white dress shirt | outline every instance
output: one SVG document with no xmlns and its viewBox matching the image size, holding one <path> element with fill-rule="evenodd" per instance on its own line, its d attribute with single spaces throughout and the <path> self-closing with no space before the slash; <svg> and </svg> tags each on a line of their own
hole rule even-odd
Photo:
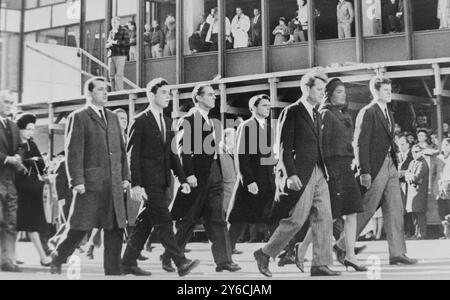
<svg viewBox="0 0 450 300">
<path fill-rule="evenodd" d="M 301 98 L 300 101 L 305 107 L 310 116 L 314 123 L 315 120 L 314 117 L 314 106 L 310 104 L 307 100 L 307 98 Z"/>
<path fill-rule="evenodd" d="M 163 112 L 164 111 L 153 108 L 150 108 L 149 110 L 153 115 L 157 123 L 160 130 L 161 131 L 166 132 L 166 127 L 164 123 L 164 119 Z M 163 121 L 163 124 L 161 124 L 161 117 Z"/>
<path fill-rule="evenodd" d="M 265 129 L 266 121 L 267 120 L 263 118 L 259 118 L 255 116 L 256 121 L 257 121 L 262 129 Z"/>
<path fill-rule="evenodd" d="M 376 101 L 376 102 L 380 108 L 383 113 L 383 114 L 387 119 L 390 126 L 392 126 L 392 122 L 390 117 L 389 114 L 388 108 L 386 103 L 383 103 L 379 101 Z"/>
<path fill-rule="evenodd" d="M 107 123 L 106 114 L 103 107 L 98 107 L 90 103 L 89 105 L 88 103 L 88 107 L 92 108 L 100 118 L 100 119 L 104 120 L 107 125 Z M 103 117 L 102 115 L 103 112 Z"/>
</svg>

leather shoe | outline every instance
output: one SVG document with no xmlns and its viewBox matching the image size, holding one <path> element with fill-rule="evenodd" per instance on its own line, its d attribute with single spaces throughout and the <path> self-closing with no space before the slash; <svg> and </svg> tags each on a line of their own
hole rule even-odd
<svg viewBox="0 0 450 300">
<path fill-rule="evenodd" d="M 345 258 L 346 256 L 346 252 L 338 247 L 336 244 L 333 248 L 333 250 L 335 253 L 337 261 L 341 264 L 344 265 Z"/>
<path fill-rule="evenodd" d="M 94 260 L 94 252 L 95 246 L 91 245 L 93 246 L 90 246 L 86 254 L 86 257 L 90 260 Z"/>
<path fill-rule="evenodd" d="M 235 248 L 232 252 L 233 255 L 242 255 L 243 253 L 243 252 L 236 249 Z"/>
<path fill-rule="evenodd" d="M 186 263 L 185 263 L 179 267 L 178 268 L 178 275 L 181 277 L 183 277 L 191 273 L 200 263 L 200 261 L 198 260 L 187 260 Z"/>
<path fill-rule="evenodd" d="M 55 258 L 52 258 L 52 261 L 50 265 L 50 273 L 54 275 L 61 275 L 62 273 L 62 264 L 58 262 L 57 262 Z"/>
<path fill-rule="evenodd" d="M 123 266 L 123 271 L 124 275 L 129 275 L 127 274 L 133 275 L 138 277 L 142 277 L 151 276 L 152 274 L 153 273 L 144 270 L 136 266 Z"/>
<path fill-rule="evenodd" d="M 1 270 L 2 272 L 17 273 L 21 273 L 22 271 L 17 265 L 10 263 L 5 263 L 1 265 Z"/>
<path fill-rule="evenodd" d="M 230 263 L 225 263 L 217 265 L 216 270 L 216 272 L 221 272 L 225 271 L 234 272 L 240 271 L 242 268 L 238 265 L 232 262 L 228 262 Z"/>
<path fill-rule="evenodd" d="M 147 261 L 148 259 L 148 258 L 144 256 L 141 254 L 140 256 L 139 254 L 138 261 Z"/>
<path fill-rule="evenodd" d="M 364 245 L 360 247 L 355 247 L 355 255 L 359 255 L 360 254 L 367 249 L 367 245 Z"/>
<path fill-rule="evenodd" d="M 313 277 L 332 276 L 341 276 L 342 274 L 342 273 L 337 271 L 333 271 L 328 268 L 328 266 L 315 266 L 311 267 L 311 276 Z"/>
<path fill-rule="evenodd" d="M 257 263 L 258 268 L 261 274 L 267 277 L 272 277 L 272 273 L 270 272 L 269 267 L 270 257 L 267 255 L 263 253 L 262 249 L 258 250 L 259 251 L 254 252 L 254 257 Z"/>
<path fill-rule="evenodd" d="M 418 263 L 418 260 L 409 258 L 405 255 L 397 257 L 395 257 L 390 259 L 390 265 L 401 265 L 399 264 L 408 265 L 414 265 Z"/>
<path fill-rule="evenodd" d="M 281 256 L 279 261 L 278 264 L 279 267 L 283 267 L 287 265 L 291 265 L 295 264 L 295 257 L 293 255 L 287 254 L 283 256 Z"/>
<path fill-rule="evenodd" d="M 177 271 L 176 270 L 172 265 L 171 259 L 161 254 L 160 259 L 162 263 L 162 269 L 169 273 L 173 273 Z"/>
</svg>

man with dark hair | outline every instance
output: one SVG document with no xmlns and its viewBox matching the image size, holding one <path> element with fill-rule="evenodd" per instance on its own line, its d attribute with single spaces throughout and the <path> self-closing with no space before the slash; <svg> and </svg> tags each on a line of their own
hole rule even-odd
<svg viewBox="0 0 450 300">
<path fill-rule="evenodd" d="M 326 179 L 327 171 L 324 163 L 321 139 L 321 118 L 316 107 L 321 104 L 325 94 L 325 87 L 328 80 L 327 76 L 318 71 L 312 71 L 302 77 L 301 83 L 302 97 L 295 103 L 286 108 L 280 117 L 279 134 L 279 142 L 280 160 L 279 167 L 285 178 L 279 182 L 281 190 L 288 195 L 281 197 L 275 210 L 275 215 L 281 220 L 278 227 L 273 234 L 269 242 L 261 249 L 254 253 L 260 273 L 268 277 L 272 276 L 269 267 L 270 256 L 275 258 L 288 244 L 309 218 L 312 227 L 314 251 L 311 272 L 311 276 L 340 276 L 341 272 L 334 272 L 327 267 L 333 263 L 332 250 L 332 217 L 329 191 Z"/>
<path fill-rule="evenodd" d="M 19 129 L 15 123 L 7 118 L 11 115 L 14 104 L 13 95 L 8 91 L 0 91 L 0 138 L 4 141 L 0 146 L 0 240 L 0 255 L 1 271 L 6 272 L 21 272 L 20 268 L 14 264 L 15 258 L 15 247 L 17 231 L 17 192 L 14 182 L 16 173 L 25 169 L 22 164 L 23 152 L 20 148 L 20 140 Z"/>
<path fill-rule="evenodd" d="M 252 18 L 251 25 L 251 46 L 256 47 L 261 46 L 262 44 L 262 23 L 260 10 L 256 7 L 254 10 L 254 18 Z"/>
<path fill-rule="evenodd" d="M 112 18 L 112 29 L 109 34 L 108 39 L 106 43 L 106 48 L 108 51 L 108 63 L 109 73 L 111 85 L 113 91 L 120 91 L 124 89 L 124 72 L 125 64 L 127 57 L 129 53 L 130 45 L 130 38 L 129 31 L 123 26 L 121 26 L 119 17 Z"/>
<path fill-rule="evenodd" d="M 161 257 L 163 269 L 168 272 L 176 272 L 171 263 L 171 259 L 176 263 L 179 276 L 186 276 L 199 264 L 198 260 L 191 261 L 186 258 L 183 251 L 178 245 L 175 239 L 169 207 L 168 190 L 171 184 L 171 170 L 173 170 L 181 185 L 180 191 L 185 194 L 190 194 L 191 190 L 178 157 L 171 149 L 172 141 L 174 134 L 172 130 L 172 120 L 164 116 L 164 109 L 168 107 L 171 97 L 171 92 L 166 79 L 158 78 L 151 81 L 147 86 L 147 97 L 150 103 L 149 108 L 137 116 L 131 128 L 128 149 L 130 156 L 130 166 L 132 177 L 132 183 L 131 198 L 136 201 L 145 203 L 137 219 L 136 225 L 130 234 L 126 250 L 123 257 L 124 272 L 138 276 L 150 276 L 151 272 L 146 272 L 138 267 L 137 260 L 153 228 L 158 235 L 160 240 L 166 251 L 166 256 Z"/>
<path fill-rule="evenodd" d="M 192 97 L 196 105 L 186 116 L 181 119 L 178 126 L 180 139 L 178 144 L 179 150 L 187 180 L 192 189 L 192 193 L 188 196 L 179 191 L 176 197 L 172 211 L 172 219 L 179 221 L 180 226 L 176 236 L 178 244 L 181 248 L 185 248 L 191 237 L 198 220 L 203 218 L 206 231 L 212 245 L 212 250 L 217 272 L 229 271 L 234 273 L 242 268 L 232 262 L 232 253 L 226 219 L 226 213 L 223 207 L 224 195 L 223 177 L 220 163 L 218 150 L 220 133 L 220 126 L 215 126 L 208 116 L 210 110 L 214 108 L 216 98 L 214 89 L 208 85 L 199 85 L 193 90 Z M 168 257 L 167 250 L 163 256 Z"/>
<path fill-rule="evenodd" d="M 61 267 L 73 253 L 86 234 L 95 228 L 104 229 L 104 263 L 105 275 L 110 276 L 121 275 L 121 255 L 123 236 L 123 231 L 126 226 L 126 217 L 124 197 L 124 190 L 129 186 L 129 172 L 124 142 L 121 133 L 120 125 L 117 116 L 110 111 L 104 108 L 108 100 L 107 81 L 103 78 L 92 78 L 86 82 L 85 87 L 86 106 L 72 113 L 69 118 L 66 145 L 67 158 L 66 163 L 69 184 L 74 194 L 68 222 L 70 228 L 64 240 L 60 242 L 52 257 L 51 274 L 61 274 Z"/>
<path fill-rule="evenodd" d="M 357 227 L 357 236 L 359 236 L 380 206 L 382 208 L 389 247 L 391 265 L 404 264 L 416 264 L 417 260 L 411 259 L 406 256 L 406 248 L 404 232 L 403 204 L 399 180 L 398 165 L 394 136 L 395 120 L 387 105 L 392 101 L 392 90 L 391 81 L 384 77 L 374 77 L 370 83 L 370 89 L 374 100 L 360 112 L 356 121 L 354 142 L 355 160 L 361 186 L 366 191 L 364 197 L 364 213 L 358 214 Z M 342 237 L 334 247 L 339 257 L 344 251 L 346 243 Z"/>
</svg>

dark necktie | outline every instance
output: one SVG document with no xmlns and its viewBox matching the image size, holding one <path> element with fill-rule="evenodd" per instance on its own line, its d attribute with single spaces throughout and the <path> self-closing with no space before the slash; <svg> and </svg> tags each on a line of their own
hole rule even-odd
<svg viewBox="0 0 450 300">
<path fill-rule="evenodd" d="M 165 138 L 165 134 L 164 121 L 162 115 L 162 113 L 158 114 L 160 115 L 160 129 L 162 138 L 164 143 L 166 142 Z"/>
<path fill-rule="evenodd" d="M 102 109 L 99 110 L 101 118 L 105 125 L 107 125 L 106 116 L 105 118 L 104 110 Z"/>
<path fill-rule="evenodd" d="M 314 124 L 317 131 L 318 133 L 320 129 L 319 126 L 319 121 L 318 112 L 316 108 L 313 109 Z"/>
<path fill-rule="evenodd" d="M 387 107 L 385 110 L 385 114 L 387 121 L 389 125 L 389 127 L 390 129 L 392 125 L 391 122 L 388 111 Z"/>
</svg>

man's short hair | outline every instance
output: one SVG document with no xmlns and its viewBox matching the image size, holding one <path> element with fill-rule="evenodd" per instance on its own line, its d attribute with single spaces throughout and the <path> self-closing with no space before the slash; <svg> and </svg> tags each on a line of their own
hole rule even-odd
<svg viewBox="0 0 450 300">
<path fill-rule="evenodd" d="M 320 80 L 324 82 L 325 83 L 327 83 L 328 79 L 328 76 L 323 72 L 318 70 L 314 70 L 307 73 L 302 77 L 300 85 L 302 89 L 306 87 L 312 88 L 315 84 L 316 82 L 316 80 Z"/>
<path fill-rule="evenodd" d="M 113 21 L 121 21 L 121 18 L 117 16 L 115 17 L 114 17 L 110 20 Z"/>
<path fill-rule="evenodd" d="M 257 108 L 262 101 L 262 100 L 266 100 L 270 101 L 270 97 L 269 96 L 265 94 L 261 94 L 253 97 L 249 100 L 249 109 L 252 110 L 253 108 Z"/>
<path fill-rule="evenodd" d="M 8 97 L 12 99 L 14 98 L 12 92 L 9 90 L 4 90 L 0 91 L 0 101 L 4 100 L 7 96 Z"/>
<path fill-rule="evenodd" d="M 124 109 L 120 108 L 113 111 L 113 113 L 117 115 L 117 114 L 122 113 L 126 114 L 128 117 L 128 114 Z"/>
<path fill-rule="evenodd" d="M 417 135 L 419 135 L 421 133 L 425 133 L 428 138 L 429 134 L 428 130 L 424 129 L 420 129 L 418 130 L 417 131 Z"/>
<path fill-rule="evenodd" d="M 417 144 L 413 146 L 411 150 L 413 151 L 411 152 L 422 151 L 425 149 L 423 148 L 418 144 Z"/>
<path fill-rule="evenodd" d="M 158 78 L 154 79 L 147 84 L 147 92 L 156 95 L 159 89 L 165 86 L 169 85 L 166 79 L 162 78 Z"/>
<path fill-rule="evenodd" d="M 84 95 L 86 96 L 94 90 L 95 86 L 95 82 L 99 81 L 107 83 L 105 82 L 107 82 L 106 78 L 102 77 L 93 77 L 85 82 L 84 87 Z"/>
<path fill-rule="evenodd" d="M 398 141 L 396 142 L 399 144 L 403 141 L 410 146 L 411 145 L 409 141 L 406 136 L 400 136 Z"/>
<path fill-rule="evenodd" d="M 381 76 L 377 76 L 373 78 L 370 83 L 371 90 L 373 90 L 380 91 L 382 85 L 391 85 L 392 83 L 392 82 L 389 78 Z"/>
<path fill-rule="evenodd" d="M 194 89 L 192 93 L 192 101 L 193 99 L 194 103 L 197 103 L 197 96 L 201 96 L 203 95 L 206 88 L 211 87 L 212 89 L 211 85 L 207 84 L 198 84 Z"/>
</svg>

